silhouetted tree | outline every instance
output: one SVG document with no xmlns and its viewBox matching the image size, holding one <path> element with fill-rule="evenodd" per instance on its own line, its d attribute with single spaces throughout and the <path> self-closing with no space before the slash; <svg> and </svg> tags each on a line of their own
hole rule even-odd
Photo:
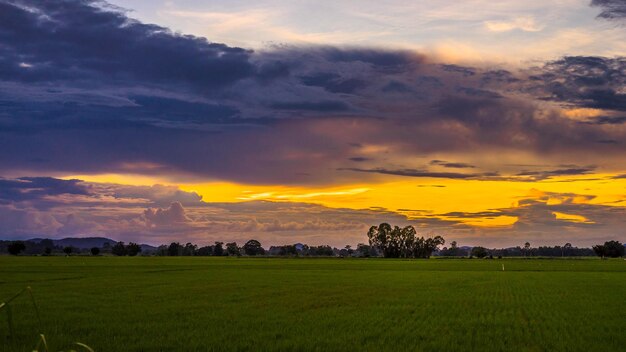
<svg viewBox="0 0 626 352">
<path fill-rule="evenodd" d="M 240 249 L 237 244 L 236 242 L 226 243 L 226 251 L 229 256 L 240 256 L 241 254 Z"/>
<path fill-rule="evenodd" d="M 199 256 L 212 256 L 214 251 L 214 246 L 204 246 L 199 248 L 198 247 L 197 254 Z"/>
<path fill-rule="evenodd" d="M 120 256 L 125 256 L 127 253 L 126 247 L 124 243 L 120 241 L 111 247 L 111 252 L 113 255 Z"/>
<path fill-rule="evenodd" d="M 596 245 L 592 247 L 592 248 L 596 254 L 596 255 L 602 257 L 603 259 L 606 255 L 606 251 L 604 245 Z"/>
<path fill-rule="evenodd" d="M 63 252 L 67 255 L 69 255 L 73 252 L 73 248 L 71 246 L 67 246 L 63 248 Z"/>
<path fill-rule="evenodd" d="M 433 238 L 416 237 L 416 232 L 412 225 L 401 228 L 397 226 L 393 227 L 387 223 L 383 223 L 378 226 L 372 226 L 368 232 L 369 245 L 382 251 L 384 257 L 396 258 L 401 257 L 427 258 L 431 256 L 433 251 L 435 251 L 439 245 L 443 245 L 445 241 L 440 235 Z"/>
<path fill-rule="evenodd" d="M 189 242 L 185 244 L 185 245 L 182 249 L 183 253 L 181 254 L 184 256 L 192 256 L 196 255 L 197 247 L 198 246 Z"/>
<path fill-rule="evenodd" d="M 429 258 L 435 250 L 437 250 L 438 246 L 443 245 L 446 241 L 440 236 L 436 236 L 433 238 L 428 238 L 426 239 L 422 237 L 416 238 L 414 246 L 414 258 Z"/>
<path fill-rule="evenodd" d="M 315 246 L 309 247 L 308 254 L 312 256 L 333 256 L 333 250 L 330 246 L 326 245 L 322 245 L 320 246 Z M 289 250 L 285 250 L 286 253 Z M 292 248 L 295 249 L 295 247 Z"/>
<path fill-rule="evenodd" d="M 456 241 L 452 241 L 449 248 L 445 248 L 440 251 L 440 255 L 445 256 L 453 256 L 451 257 L 458 256 L 466 256 L 468 253 L 458 247 L 458 243 Z"/>
<path fill-rule="evenodd" d="M 95 256 L 99 255 L 100 252 L 100 248 L 96 247 L 92 247 L 90 250 L 91 254 Z"/>
<path fill-rule="evenodd" d="M 624 246 L 618 241 L 607 241 L 603 245 L 599 245 L 593 246 L 593 249 L 596 254 L 601 257 L 610 257 L 615 258 L 623 256 L 625 252 Z"/>
<path fill-rule="evenodd" d="M 182 248 L 179 242 L 172 242 L 169 246 L 167 252 L 169 257 L 170 256 L 179 256 L 181 253 L 182 255 Z"/>
<path fill-rule="evenodd" d="M 252 239 L 253 240 L 250 240 L 244 244 L 243 249 L 245 254 L 251 256 L 261 255 L 265 254 L 265 250 L 262 247 L 260 242 L 256 240 Z M 295 250 L 295 245 L 294 248 Z"/>
<path fill-rule="evenodd" d="M 526 242 L 524 246 L 525 256 L 529 256 L 530 254 L 530 252 L 531 246 L 529 242 Z"/>
<path fill-rule="evenodd" d="M 142 251 L 142 250 L 139 244 L 132 242 L 130 242 L 126 247 L 126 254 L 130 256 L 135 256 Z"/>
<path fill-rule="evenodd" d="M 213 255 L 216 256 L 222 256 L 224 255 L 223 242 L 216 241 L 213 250 Z"/>
<path fill-rule="evenodd" d="M 358 245 L 357 243 L 357 250 L 356 250 L 359 256 L 366 257 L 371 257 L 377 255 L 374 253 L 372 253 L 373 249 L 373 247 L 369 245 L 367 245 L 363 243 L 359 243 Z"/>
<path fill-rule="evenodd" d="M 568 254 L 572 247 L 571 243 L 566 243 L 562 248 L 562 257 Z"/>
<path fill-rule="evenodd" d="M 606 256 L 614 258 L 624 256 L 625 252 L 625 249 L 623 244 L 618 241 L 609 241 L 604 243 L 605 250 L 606 252 Z"/>
<path fill-rule="evenodd" d="M 8 252 L 12 255 L 17 255 L 26 249 L 24 242 L 20 241 L 15 241 L 11 243 L 10 243 L 7 248 Z"/>
</svg>

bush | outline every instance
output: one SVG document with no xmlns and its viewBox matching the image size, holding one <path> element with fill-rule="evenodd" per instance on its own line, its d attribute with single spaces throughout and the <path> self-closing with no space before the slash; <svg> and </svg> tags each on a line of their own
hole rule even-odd
<svg viewBox="0 0 626 352">
<path fill-rule="evenodd" d="M 24 242 L 20 241 L 15 241 L 8 245 L 8 252 L 13 255 L 17 255 L 26 249 Z"/>
<path fill-rule="evenodd" d="M 100 253 L 100 248 L 96 247 L 94 247 L 90 249 L 91 254 L 95 256 L 99 255 Z"/>
<path fill-rule="evenodd" d="M 130 242 L 126 247 L 126 254 L 130 256 L 135 256 L 142 251 L 140 245 L 136 244 L 138 243 Z"/>
<path fill-rule="evenodd" d="M 477 246 L 478 247 L 473 247 L 471 251 L 471 256 L 474 256 L 478 258 L 483 258 L 487 256 L 488 254 L 487 249 L 483 247 Z"/>
<path fill-rule="evenodd" d="M 123 256 L 127 254 L 126 247 L 124 244 L 124 242 L 117 242 L 111 249 L 111 253 L 117 256 Z"/>
</svg>

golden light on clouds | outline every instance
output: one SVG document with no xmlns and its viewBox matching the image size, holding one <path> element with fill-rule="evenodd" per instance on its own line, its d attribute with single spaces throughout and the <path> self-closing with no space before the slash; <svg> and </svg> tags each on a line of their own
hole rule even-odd
<svg viewBox="0 0 626 352">
<path fill-rule="evenodd" d="M 590 220 L 583 216 L 579 215 L 562 213 L 563 212 L 552 212 L 552 213 L 556 218 L 558 220 L 577 223 L 584 223 L 593 224 L 594 222 Z"/>
<path fill-rule="evenodd" d="M 152 185 L 156 184 L 169 185 L 173 184 L 164 178 L 161 178 L 147 175 L 131 174 L 125 174 L 110 173 L 106 174 L 90 175 L 86 174 L 68 175 L 59 178 L 67 180 L 72 179 L 82 180 L 87 182 L 119 184 L 124 185 Z"/>
<path fill-rule="evenodd" d="M 333 208 L 362 209 L 381 209 L 404 215 L 409 219 L 436 217 L 442 220 L 453 220 L 479 228 L 513 226 L 519 219 L 515 216 L 496 214 L 499 210 L 519 207 L 521 201 L 529 199 L 543 202 L 547 205 L 580 204 L 622 206 L 626 205 L 626 179 L 612 179 L 612 173 L 569 177 L 556 177 L 548 180 L 532 182 L 489 181 L 441 179 L 414 179 L 390 176 L 388 182 L 366 183 L 320 187 L 239 184 L 230 182 L 216 182 L 175 185 L 184 191 L 198 193 L 204 202 L 229 203 L 252 201 L 295 202 L 311 203 Z M 172 184 L 148 177 L 132 175 L 107 174 L 103 175 L 70 175 L 64 179 L 76 178 L 90 182 L 113 183 L 132 185 Z M 594 223 L 585 216 L 554 211 L 553 215 L 559 220 L 577 223 Z M 478 215 L 462 216 L 474 213 Z"/>
</svg>

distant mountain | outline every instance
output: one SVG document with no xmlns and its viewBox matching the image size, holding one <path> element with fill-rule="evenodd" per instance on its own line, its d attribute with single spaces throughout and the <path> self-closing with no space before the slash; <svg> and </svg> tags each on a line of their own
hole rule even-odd
<svg viewBox="0 0 626 352">
<path fill-rule="evenodd" d="M 69 246 L 81 249 L 88 249 L 94 247 L 102 247 L 106 242 L 112 246 L 118 242 L 110 238 L 100 237 L 91 237 L 79 238 L 67 237 L 69 238 L 57 239 L 51 239 L 55 246 L 59 246 L 64 247 Z M 34 238 L 27 241 L 40 242 L 44 238 Z"/>
<path fill-rule="evenodd" d="M 147 253 L 152 252 L 157 250 L 157 247 L 151 245 L 145 244 L 140 244 L 141 250 L 142 248 L 142 253 Z"/>
<path fill-rule="evenodd" d="M 101 237 L 86 237 L 82 238 L 72 237 L 60 239 L 52 239 L 53 245 L 63 247 L 69 246 L 81 249 L 89 249 L 93 247 L 97 247 L 101 248 L 106 242 L 111 246 L 115 245 L 118 241 L 109 238 Z M 156 250 L 156 247 L 149 245 L 145 244 L 141 244 L 142 252 L 151 251 Z M 36 242 L 40 242 L 44 238 L 34 238 L 27 241 Z"/>
</svg>

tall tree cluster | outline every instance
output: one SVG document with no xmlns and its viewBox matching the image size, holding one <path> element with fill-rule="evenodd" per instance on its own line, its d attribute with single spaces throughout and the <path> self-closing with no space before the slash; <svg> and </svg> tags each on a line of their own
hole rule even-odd
<svg viewBox="0 0 626 352">
<path fill-rule="evenodd" d="M 403 228 L 396 226 L 392 226 L 387 223 L 383 223 L 378 226 L 372 226 L 368 232 L 369 245 L 376 248 L 387 258 L 426 258 L 430 257 L 437 247 L 444 244 L 445 240 L 440 235 L 433 238 L 418 237 L 414 226 L 407 226 Z"/>
</svg>

